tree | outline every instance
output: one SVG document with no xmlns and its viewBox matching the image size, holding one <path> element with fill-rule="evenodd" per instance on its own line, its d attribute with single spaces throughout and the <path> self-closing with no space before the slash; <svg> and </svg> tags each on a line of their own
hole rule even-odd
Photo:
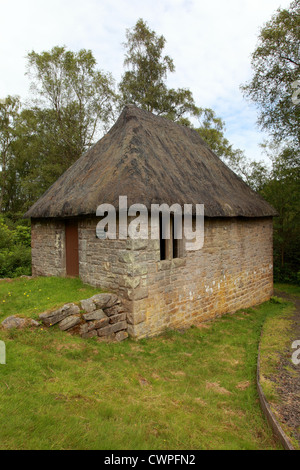
<svg viewBox="0 0 300 470">
<path fill-rule="evenodd" d="M 67 51 L 65 47 L 55 47 L 49 52 L 37 53 L 33 51 L 28 55 L 28 73 L 32 80 L 31 89 L 35 94 L 35 99 L 32 99 L 30 108 L 20 110 L 20 102 L 10 97 L 5 100 L 6 105 L 0 105 L 0 126 L 2 181 L 2 201 L 0 209 L 13 212 L 26 210 L 43 192 L 92 145 L 103 129 L 111 122 L 115 101 L 114 84 L 111 76 L 96 69 L 96 62 L 91 52 L 83 49 L 78 52 Z M 4 201 L 4 188 L 6 196 Z"/>
<path fill-rule="evenodd" d="M 258 40 L 258 45 L 252 56 L 252 66 L 254 73 L 251 81 L 243 86 L 244 95 L 255 103 L 259 110 L 258 122 L 261 128 L 269 132 L 272 137 L 279 141 L 285 140 L 287 147 L 294 148 L 299 165 L 300 139 L 300 104 L 293 98 L 295 83 L 300 77 L 300 0 L 294 0 L 290 5 L 289 9 L 278 9 L 276 14 L 265 25 L 261 30 Z"/>
<path fill-rule="evenodd" d="M 300 209 L 299 205 L 300 195 L 300 180 L 299 169 L 291 168 L 287 168 L 284 156 L 281 154 L 273 159 L 272 171 L 269 176 L 269 180 L 265 182 L 260 191 L 263 197 L 275 207 L 279 215 L 274 220 L 274 268 L 276 280 L 297 282 L 297 271 L 299 271 L 300 255 L 300 240 L 299 236 L 300 230 Z"/>
<path fill-rule="evenodd" d="M 78 158 L 94 141 L 96 135 L 100 133 L 102 125 L 107 125 L 111 120 L 115 98 L 114 87 L 114 82 L 111 75 L 96 69 L 96 61 L 91 51 L 83 49 L 77 52 L 68 51 L 65 47 L 53 47 L 50 52 L 46 51 L 39 54 L 33 51 L 28 54 L 28 74 L 32 78 L 31 89 L 38 97 L 35 103 L 35 108 L 40 108 L 52 112 L 52 119 L 56 121 L 56 133 L 55 138 L 62 142 L 67 152 L 63 157 L 72 162 Z"/>
<path fill-rule="evenodd" d="M 129 103 L 137 105 L 146 110 L 184 124 L 190 124 L 187 115 L 198 115 L 198 109 L 195 104 L 191 91 L 185 88 L 173 89 L 169 89 L 166 84 L 168 72 L 175 72 L 175 67 L 173 61 L 169 56 L 163 54 L 166 41 L 163 36 L 159 36 L 148 27 L 147 23 L 140 18 L 132 30 L 127 29 L 126 36 L 127 41 L 124 45 L 126 49 L 124 64 L 128 69 L 124 74 L 120 83 L 119 88 L 121 95 L 121 105 Z"/>
<path fill-rule="evenodd" d="M 7 204 L 10 176 L 8 172 L 13 157 L 12 146 L 16 138 L 16 129 L 20 111 L 21 105 L 20 99 L 17 97 L 9 96 L 5 99 L 1 100 L 0 105 L 0 165 L 1 169 L 0 174 L 0 213 Z"/>
<path fill-rule="evenodd" d="M 234 171 L 243 179 L 247 180 L 249 176 L 249 163 L 243 151 L 239 149 L 234 149 L 232 145 L 225 136 L 226 126 L 225 128 L 225 123 L 221 118 L 217 117 L 214 111 L 209 108 L 199 108 L 199 122 L 200 126 L 195 128 L 195 129 L 212 150 L 216 153 L 217 156 L 221 159 Z"/>
</svg>

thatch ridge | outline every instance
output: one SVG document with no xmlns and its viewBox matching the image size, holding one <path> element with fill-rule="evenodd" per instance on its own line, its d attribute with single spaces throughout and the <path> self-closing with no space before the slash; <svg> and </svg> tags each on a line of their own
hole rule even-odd
<svg viewBox="0 0 300 470">
<path fill-rule="evenodd" d="M 153 203 L 182 204 L 205 204 L 205 216 L 214 217 L 266 217 L 276 215 L 276 211 L 260 196 L 252 190 L 211 151 L 196 131 L 128 104 L 123 110 L 119 118 L 109 132 L 82 156 L 60 177 L 28 211 L 24 216 L 33 218 L 48 217 L 66 217 L 88 215 L 95 215 L 98 204 L 109 203 L 118 208 L 119 196 L 128 196 L 128 205 L 135 203 L 145 204 L 149 210 Z"/>
</svg>

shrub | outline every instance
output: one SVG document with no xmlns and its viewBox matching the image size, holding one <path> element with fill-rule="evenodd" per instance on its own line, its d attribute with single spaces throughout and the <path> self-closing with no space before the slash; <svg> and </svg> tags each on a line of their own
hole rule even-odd
<svg viewBox="0 0 300 470">
<path fill-rule="evenodd" d="M 31 250 L 30 246 L 31 240 L 30 227 L 25 225 L 21 225 L 22 221 L 15 226 L 8 221 L 2 216 L 0 216 L 0 277 L 17 277 L 23 275 L 31 275 Z"/>
</svg>

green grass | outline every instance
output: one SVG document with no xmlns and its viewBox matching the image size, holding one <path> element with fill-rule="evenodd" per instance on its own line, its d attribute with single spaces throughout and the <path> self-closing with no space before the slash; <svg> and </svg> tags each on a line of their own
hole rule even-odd
<svg viewBox="0 0 300 470">
<path fill-rule="evenodd" d="M 292 295 L 298 296 L 296 297 L 300 296 L 300 287 L 295 285 L 287 284 L 277 283 L 273 286 L 278 290 Z"/>
<path fill-rule="evenodd" d="M 0 321 L 8 316 L 16 314 L 23 317 L 31 317 L 37 319 L 37 314 L 42 312 L 62 305 L 69 302 L 77 302 L 83 299 L 90 297 L 96 293 L 100 292 L 100 290 L 84 284 L 78 279 L 72 278 L 41 277 L 31 279 L 25 278 L 21 278 L 8 282 L 0 280 Z"/>
<path fill-rule="evenodd" d="M 7 350 L 7 365 L 0 365 L 0 449 L 102 449 L 106 450 L 141 449 L 278 449 L 270 430 L 260 410 L 255 382 L 257 353 L 261 329 L 266 318 L 284 313 L 287 304 L 267 302 L 259 307 L 223 317 L 200 328 L 193 327 L 183 333 L 171 332 L 156 338 L 134 342 L 130 340 L 116 344 L 97 343 L 94 339 L 86 340 L 60 332 L 58 328 L 30 330 L 0 331 L 0 339 L 5 341 Z M 15 312 L 25 316 L 35 312 L 38 304 L 44 309 L 57 304 L 86 297 L 95 290 L 82 286 L 78 280 L 44 279 L 0 283 L 0 298 L 7 301 L 1 306 L 2 318 Z M 32 292 L 20 302 L 19 297 L 26 292 Z"/>
</svg>

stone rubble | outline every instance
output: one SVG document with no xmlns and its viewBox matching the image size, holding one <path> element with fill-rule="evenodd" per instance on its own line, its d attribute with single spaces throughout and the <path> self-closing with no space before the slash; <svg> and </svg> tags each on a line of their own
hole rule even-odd
<svg viewBox="0 0 300 470">
<path fill-rule="evenodd" d="M 50 327 L 57 324 L 61 331 L 66 331 L 74 334 L 78 334 L 83 338 L 87 338 L 98 337 L 98 341 L 122 341 L 128 338 L 127 326 L 127 313 L 121 302 L 115 294 L 105 293 L 95 295 L 91 298 L 80 301 L 80 307 L 73 303 L 69 303 L 54 311 L 40 313 L 39 318 L 46 327 Z M 18 328 L 19 329 L 32 326 L 37 328 L 41 324 L 33 319 L 18 317 L 14 315 L 5 319 L 1 324 L 4 329 Z"/>
<path fill-rule="evenodd" d="M 20 329 L 22 329 L 28 327 L 37 327 L 41 325 L 36 321 L 32 319 L 28 318 L 21 318 L 14 315 L 11 316 L 7 317 L 1 324 L 3 328 L 7 330 L 15 328 Z"/>
<path fill-rule="evenodd" d="M 78 334 L 83 338 L 99 337 L 99 341 L 122 341 L 128 337 L 127 328 L 127 313 L 121 303 L 117 295 L 109 293 L 97 294 L 88 299 L 81 300 L 80 303 L 81 310 L 76 304 L 67 304 L 53 312 L 45 312 L 39 315 L 40 320 L 42 320 L 43 324 L 48 327 L 58 323 L 59 328 L 63 331 L 67 331 L 74 334 Z"/>
</svg>

